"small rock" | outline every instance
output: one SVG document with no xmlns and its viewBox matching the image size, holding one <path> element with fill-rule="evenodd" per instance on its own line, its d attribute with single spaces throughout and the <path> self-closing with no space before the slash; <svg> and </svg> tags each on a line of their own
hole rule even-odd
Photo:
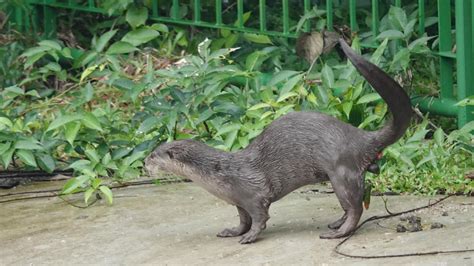
<svg viewBox="0 0 474 266">
<path fill-rule="evenodd" d="M 400 217 L 400 221 L 407 221 L 408 217 L 411 215 L 408 214 L 402 214 Z"/>
<path fill-rule="evenodd" d="M 448 212 L 446 211 L 445 210 L 442 214 L 442 216 L 448 216 Z"/>
<path fill-rule="evenodd" d="M 398 224 L 396 230 L 398 233 L 406 232 L 407 230 L 405 226 L 401 224 Z"/>
<path fill-rule="evenodd" d="M 407 227 L 407 231 L 412 232 L 416 232 L 421 231 L 423 230 L 420 223 L 416 223 L 412 224 L 409 224 L 408 229 Z"/>
<path fill-rule="evenodd" d="M 431 224 L 431 229 L 436 229 L 443 228 L 444 226 L 444 225 L 438 222 L 435 222 Z"/>
<path fill-rule="evenodd" d="M 415 216 L 416 215 L 412 215 L 407 218 L 407 219 L 410 224 L 420 224 L 421 222 L 421 217 Z"/>
</svg>

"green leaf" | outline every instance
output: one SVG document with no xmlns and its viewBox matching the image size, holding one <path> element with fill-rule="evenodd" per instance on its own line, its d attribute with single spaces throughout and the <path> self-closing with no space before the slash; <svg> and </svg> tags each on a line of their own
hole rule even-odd
<svg viewBox="0 0 474 266">
<path fill-rule="evenodd" d="M 100 158 L 96 150 L 94 149 L 86 149 L 85 152 L 85 154 L 90 161 L 94 164 L 100 162 Z"/>
<path fill-rule="evenodd" d="M 347 119 L 349 119 L 351 110 L 352 110 L 353 102 L 351 101 L 347 101 L 349 102 L 346 102 L 342 104 L 342 108 L 344 112 L 346 115 Z"/>
<path fill-rule="evenodd" d="M 294 97 L 299 95 L 295 92 L 289 91 L 291 92 L 287 92 L 279 96 L 279 97 L 276 102 L 279 103 L 286 100 L 287 99 L 291 97 Z"/>
<path fill-rule="evenodd" d="M 435 130 L 434 137 L 433 135 L 435 141 L 438 146 L 442 147 L 444 142 L 444 132 L 440 126 L 436 131 Z"/>
<path fill-rule="evenodd" d="M 331 68 L 326 64 L 325 64 L 321 71 L 322 79 L 322 81 L 326 88 L 333 88 L 334 86 L 334 74 Z"/>
<path fill-rule="evenodd" d="M 25 51 L 25 52 L 20 55 L 22 57 L 31 57 L 37 55 L 44 55 L 47 51 L 51 50 L 51 47 L 43 46 L 38 46 L 36 47 L 30 48 Z"/>
<path fill-rule="evenodd" d="M 215 137 L 226 134 L 233 131 L 238 130 L 240 130 L 241 126 L 241 124 L 237 124 L 229 123 L 219 129 L 215 136 Z"/>
<path fill-rule="evenodd" d="M 378 65 L 380 62 L 383 56 L 383 54 L 386 48 L 388 43 L 388 39 L 386 37 L 383 42 L 380 44 L 371 57 L 371 61 L 373 64 Z"/>
<path fill-rule="evenodd" d="M 168 27 L 164 24 L 160 23 L 156 23 L 152 24 L 149 28 L 151 28 L 151 29 L 159 31 L 159 32 L 168 33 L 169 31 Z"/>
<path fill-rule="evenodd" d="M 5 152 L 0 155 L 0 158 L 2 161 L 4 169 L 7 169 L 12 159 L 13 153 L 15 152 L 15 148 L 13 147 L 12 147 Z"/>
<path fill-rule="evenodd" d="M 132 28 L 136 28 L 141 25 L 144 25 L 146 21 L 148 18 L 148 10 L 145 6 L 141 6 L 131 5 L 127 10 L 126 16 L 125 18 Z"/>
<path fill-rule="evenodd" d="M 405 12 L 402 8 L 393 6 L 391 6 L 389 12 L 388 16 L 390 23 L 394 26 L 399 30 L 403 30 L 406 27 L 407 23 L 407 17 Z"/>
<path fill-rule="evenodd" d="M 4 92 L 8 92 L 9 96 L 13 96 L 13 97 L 21 95 L 24 95 L 25 93 L 24 89 L 21 88 L 15 85 L 11 86 L 10 86 L 4 89 Z"/>
<path fill-rule="evenodd" d="M 73 121 L 79 120 L 83 117 L 80 115 L 63 115 L 57 118 L 51 123 L 46 131 L 50 131 L 64 125 Z"/>
<path fill-rule="evenodd" d="M 388 39 L 391 40 L 403 39 L 404 38 L 404 34 L 400 31 L 396 30 L 388 30 L 379 34 L 377 37 L 378 40 Z"/>
<path fill-rule="evenodd" d="M 2 155 L 7 152 L 10 148 L 12 143 L 11 142 L 8 142 L 4 143 L 0 143 L 0 155 Z"/>
<path fill-rule="evenodd" d="M 21 140 L 17 141 L 15 145 L 15 149 L 34 150 L 41 150 L 45 149 L 43 147 L 39 145 L 39 141 L 32 139 L 30 140 Z"/>
<path fill-rule="evenodd" d="M 90 198 L 93 194 L 95 191 L 95 189 L 91 187 L 92 188 L 87 189 L 84 194 L 84 200 L 86 205 L 88 205 L 88 202 Z"/>
<path fill-rule="evenodd" d="M 270 39 L 267 35 L 254 34 L 250 33 L 244 33 L 243 36 L 248 41 L 260 44 L 272 44 L 271 40 Z"/>
<path fill-rule="evenodd" d="M 82 125 L 78 122 L 72 122 L 74 123 L 69 123 L 65 125 L 65 132 L 64 130 L 65 139 L 73 146 L 74 141 L 81 126 Z"/>
<path fill-rule="evenodd" d="M 81 159 L 74 162 L 67 167 L 69 169 L 80 170 L 82 168 L 87 167 L 91 165 L 91 162 L 89 160 L 85 160 Z"/>
<path fill-rule="evenodd" d="M 198 52 L 201 58 L 202 58 L 206 60 L 208 58 L 209 46 L 211 44 L 211 40 L 207 38 L 205 38 L 202 42 L 198 44 Z"/>
<path fill-rule="evenodd" d="M 62 194 L 68 194 L 73 192 L 78 188 L 91 179 L 91 177 L 86 175 L 81 175 L 79 176 L 74 178 L 68 181 L 64 186 L 62 192 Z"/>
<path fill-rule="evenodd" d="M 51 173 L 54 171 L 55 167 L 55 162 L 52 156 L 48 154 L 40 154 L 36 156 L 37 162 L 40 168 L 45 171 L 49 173 Z"/>
<path fill-rule="evenodd" d="M 103 130 L 98 119 L 91 113 L 85 113 L 82 120 L 83 125 L 89 128 L 99 131 L 103 131 Z"/>
<path fill-rule="evenodd" d="M 37 43 L 41 46 L 43 46 L 51 48 L 58 51 L 61 51 L 62 48 L 61 47 L 56 41 L 48 40 L 44 40 Z"/>
<path fill-rule="evenodd" d="M 17 155 L 22 162 L 30 166 L 37 167 L 37 162 L 36 164 L 35 158 L 33 154 L 30 150 L 26 150 L 22 149 L 23 150 L 17 150 L 15 154 Z"/>
<path fill-rule="evenodd" d="M 282 70 L 273 75 L 271 80 L 269 81 L 267 85 L 270 86 L 274 86 L 279 83 L 283 81 L 286 81 L 291 77 L 301 72 L 289 70 Z"/>
<path fill-rule="evenodd" d="M 100 186 L 99 188 L 102 193 L 105 197 L 105 198 L 109 204 L 112 204 L 114 202 L 114 198 L 112 192 L 109 187 L 105 186 Z"/>
<path fill-rule="evenodd" d="M 112 37 L 116 34 L 117 30 L 111 30 L 101 35 L 96 44 L 95 47 L 94 47 L 97 52 L 102 52 Z"/>
<path fill-rule="evenodd" d="M 13 126 L 12 121 L 6 117 L 0 117 L 0 129 L 6 128 L 4 127 L 11 128 Z"/>
<path fill-rule="evenodd" d="M 140 28 L 129 32 L 121 39 L 122 41 L 127 42 L 133 45 L 133 46 L 137 46 L 148 42 L 154 39 L 160 35 L 158 31 L 151 29 L 144 28 Z"/>
<path fill-rule="evenodd" d="M 150 116 L 141 123 L 137 131 L 138 134 L 146 134 L 150 132 L 152 130 L 158 127 L 162 126 L 162 122 L 160 118 L 155 116 Z"/>
<path fill-rule="evenodd" d="M 137 50 L 139 50 L 131 44 L 127 42 L 121 41 L 117 41 L 119 42 L 116 42 L 109 47 L 106 53 L 110 55 L 115 54 L 124 54 L 133 52 Z"/>
<path fill-rule="evenodd" d="M 258 110 L 259 109 L 264 108 L 271 107 L 271 105 L 266 103 L 259 103 L 249 108 L 248 111 Z"/>
<path fill-rule="evenodd" d="M 370 94 L 363 95 L 357 102 L 357 104 L 361 104 L 366 103 L 373 102 L 381 99 L 381 96 L 377 93 L 368 93 Z"/>
<path fill-rule="evenodd" d="M 296 85 L 297 84 L 302 81 L 302 78 L 304 74 L 299 74 L 294 76 L 285 83 L 280 92 L 280 96 L 286 94 L 292 90 Z"/>
</svg>

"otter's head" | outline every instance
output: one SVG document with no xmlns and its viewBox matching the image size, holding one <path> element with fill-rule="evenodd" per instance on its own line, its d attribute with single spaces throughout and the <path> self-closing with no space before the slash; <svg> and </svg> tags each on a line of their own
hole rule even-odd
<svg viewBox="0 0 474 266">
<path fill-rule="evenodd" d="M 168 174 L 172 174 L 193 179 L 192 176 L 198 174 L 198 169 L 195 169 L 196 161 L 206 145 L 193 140 L 181 140 L 168 143 L 164 143 L 154 150 L 145 160 L 145 168 L 150 176 L 155 176 L 161 173 Z"/>
</svg>

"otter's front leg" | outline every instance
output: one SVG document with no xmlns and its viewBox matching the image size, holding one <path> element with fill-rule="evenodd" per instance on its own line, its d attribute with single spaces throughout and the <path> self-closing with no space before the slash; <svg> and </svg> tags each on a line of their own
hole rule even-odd
<svg viewBox="0 0 474 266">
<path fill-rule="evenodd" d="M 337 175 L 333 176 L 330 180 L 336 195 L 345 213 L 341 220 L 346 216 L 346 218 L 337 230 L 326 233 L 320 235 L 320 238 L 338 238 L 346 236 L 353 232 L 356 228 L 363 211 L 362 205 L 364 189 L 364 184 L 363 177 L 347 169 L 340 169 L 344 174 Z"/>
<path fill-rule="evenodd" d="M 246 206 L 246 210 L 250 215 L 252 220 L 252 224 L 250 230 L 241 237 L 239 243 L 244 244 L 254 243 L 261 231 L 263 231 L 266 227 L 266 222 L 269 218 L 268 211 L 270 204 L 264 202 L 260 202 L 256 205 Z"/>
<path fill-rule="evenodd" d="M 250 228 L 252 223 L 252 220 L 249 214 L 242 208 L 238 206 L 237 205 L 237 209 L 239 214 L 240 222 L 239 226 L 230 229 L 228 228 L 225 229 L 216 235 L 219 237 L 232 237 L 239 236 L 249 231 Z"/>
</svg>

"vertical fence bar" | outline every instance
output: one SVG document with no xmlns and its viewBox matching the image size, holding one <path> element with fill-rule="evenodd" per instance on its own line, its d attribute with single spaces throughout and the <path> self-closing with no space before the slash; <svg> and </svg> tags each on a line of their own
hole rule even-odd
<svg viewBox="0 0 474 266">
<path fill-rule="evenodd" d="M 379 28 L 379 1 L 377 0 L 372 0 L 372 31 L 374 39 L 374 42 L 376 42 L 376 38 L 378 34 Z"/>
<path fill-rule="evenodd" d="M 282 0 L 283 12 L 283 30 L 284 34 L 290 33 L 289 32 L 289 9 L 288 0 Z"/>
<path fill-rule="evenodd" d="M 349 3 L 350 22 L 350 26 L 352 32 L 357 31 L 356 8 L 356 0 L 350 0 Z"/>
<path fill-rule="evenodd" d="M 451 9 L 450 0 L 438 0 L 438 16 L 439 20 L 438 27 L 439 36 L 440 40 L 439 45 L 439 50 L 440 54 L 446 53 L 451 51 L 452 42 L 451 29 L 452 28 L 451 21 Z M 448 98 L 452 99 L 454 97 L 453 90 L 453 60 L 445 56 L 440 56 L 440 78 L 441 98 Z"/>
<path fill-rule="evenodd" d="M 216 24 L 217 25 L 221 25 L 222 23 L 222 1 L 220 0 L 216 0 L 215 7 Z"/>
<path fill-rule="evenodd" d="M 243 28 L 244 22 L 243 17 L 244 9 L 243 0 L 237 0 L 237 4 L 238 20 L 238 26 L 239 28 Z"/>
<path fill-rule="evenodd" d="M 401 7 L 401 0 L 395 0 L 395 6 L 397 7 Z"/>
<path fill-rule="evenodd" d="M 179 1 L 177 0 L 173 0 L 172 3 L 172 8 L 171 12 L 172 12 L 171 16 L 174 20 L 178 19 L 179 13 Z"/>
<path fill-rule="evenodd" d="M 266 0 L 259 0 L 259 13 L 260 31 L 262 31 L 263 32 L 267 30 L 266 21 Z"/>
<path fill-rule="evenodd" d="M 157 17 L 159 16 L 158 7 L 158 0 L 152 0 L 152 16 Z"/>
<path fill-rule="evenodd" d="M 419 0 L 418 6 L 419 16 L 419 34 L 420 36 L 424 34 L 425 30 L 425 1 L 423 0 Z"/>
<path fill-rule="evenodd" d="M 13 12 L 14 16 L 14 20 L 16 25 L 15 24 L 16 29 L 20 32 L 23 32 L 24 28 L 23 10 L 19 7 L 15 7 Z"/>
<path fill-rule="evenodd" d="M 304 10 L 305 14 L 311 11 L 311 5 L 310 0 L 304 0 Z M 306 19 L 304 26 L 304 30 L 305 32 L 309 32 L 311 29 L 311 23 L 309 19 L 307 21 Z"/>
<path fill-rule="evenodd" d="M 201 20 L 201 1 L 199 0 L 193 0 L 194 2 L 194 21 L 196 22 L 200 22 Z"/>
<path fill-rule="evenodd" d="M 53 8 L 47 5 L 42 6 L 43 12 L 43 17 L 44 37 L 47 38 L 54 38 L 56 37 L 57 25 L 57 21 L 56 17 L 57 13 Z M 49 0 L 44 3 L 51 3 L 55 1 Z"/>
<path fill-rule="evenodd" d="M 88 7 L 92 7 L 91 8 L 95 7 L 95 5 L 94 0 L 88 0 Z"/>
<path fill-rule="evenodd" d="M 329 31 L 333 31 L 333 1 L 331 0 L 327 0 L 326 2 L 327 20 L 327 28 Z"/>
<path fill-rule="evenodd" d="M 470 95 L 474 95 L 474 78 L 472 74 L 473 65 L 472 40 L 472 19 L 471 0 L 456 0 L 455 3 L 456 43 L 457 49 L 456 53 L 457 63 L 457 95 L 459 101 Z M 473 119 L 472 108 L 460 107 L 458 110 L 458 127 L 461 127 L 471 120 Z"/>
</svg>

